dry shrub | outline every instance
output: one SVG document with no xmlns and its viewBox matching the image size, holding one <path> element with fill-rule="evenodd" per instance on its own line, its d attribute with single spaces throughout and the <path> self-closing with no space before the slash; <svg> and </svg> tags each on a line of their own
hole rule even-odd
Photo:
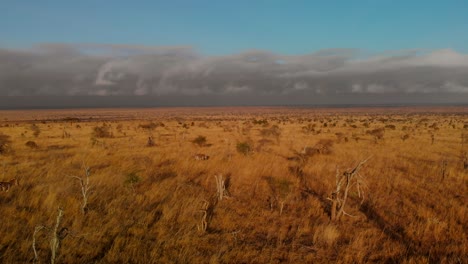
<svg viewBox="0 0 468 264">
<path fill-rule="evenodd" d="M 292 182 L 288 179 L 284 178 L 270 177 L 272 176 L 268 177 L 264 177 L 264 178 L 267 182 L 271 192 L 273 196 L 274 196 L 278 199 L 284 199 L 291 192 L 292 188 Z"/>
<path fill-rule="evenodd" d="M 256 151 L 259 152 L 263 150 L 266 150 L 266 148 L 268 145 L 272 145 L 274 142 L 272 140 L 268 139 L 261 139 L 257 142 Z"/>
<path fill-rule="evenodd" d="M 409 137 L 409 134 L 405 134 L 401 136 L 402 141 L 404 141 L 408 139 L 409 139 L 410 135 Z"/>
<path fill-rule="evenodd" d="M 252 122 L 252 124 L 257 125 L 268 126 L 269 122 L 265 119 L 261 119 L 257 120 L 255 118 Z"/>
<path fill-rule="evenodd" d="M 38 137 L 41 132 L 40 128 L 35 124 L 32 124 L 30 128 L 33 132 L 34 137 Z"/>
<path fill-rule="evenodd" d="M 10 136 L 4 134 L 0 132 L 0 154 L 5 154 L 11 151 L 11 143 Z"/>
<path fill-rule="evenodd" d="M 128 173 L 125 177 L 124 184 L 132 187 L 141 182 L 141 177 L 135 172 L 130 172 L 132 173 Z"/>
<path fill-rule="evenodd" d="M 337 138 L 337 142 L 339 143 L 346 138 L 344 133 L 340 132 L 339 132 L 335 133 L 335 134 Z"/>
<path fill-rule="evenodd" d="M 309 133 L 315 132 L 315 130 L 316 124 L 307 124 L 307 125 L 302 127 L 302 131 L 306 134 L 311 134 Z"/>
<path fill-rule="evenodd" d="M 25 143 L 25 147 L 26 146 L 32 149 L 36 149 L 38 148 L 38 144 L 37 146 L 36 142 L 32 141 L 28 141 Z"/>
<path fill-rule="evenodd" d="M 148 181 L 149 179 L 150 183 L 158 183 L 163 181 L 167 179 L 173 178 L 177 176 L 177 172 L 172 169 L 173 168 L 168 167 L 164 167 L 162 168 L 158 168 L 154 170 L 151 171 L 148 176 Z"/>
<path fill-rule="evenodd" d="M 141 124 L 140 123 L 139 128 L 150 130 L 153 130 L 158 127 L 164 127 L 164 124 L 160 122 L 159 123 L 151 122 L 149 123 Z"/>
<path fill-rule="evenodd" d="M 263 129 L 261 130 L 260 131 L 261 136 L 266 137 L 270 137 L 279 138 L 279 137 L 281 134 L 280 128 L 276 125 L 271 126 L 273 127 Z"/>
<path fill-rule="evenodd" d="M 248 155 L 251 152 L 252 148 L 250 143 L 246 142 L 239 142 L 238 144 L 237 142 L 236 148 L 238 152 L 244 155 Z"/>
<path fill-rule="evenodd" d="M 332 154 L 333 150 L 333 146 L 334 144 L 333 140 L 329 139 L 321 139 L 314 145 L 313 149 L 315 149 L 319 154 L 323 154 L 327 155 Z"/>
<path fill-rule="evenodd" d="M 374 137 L 375 141 L 376 142 L 381 139 L 383 139 L 385 130 L 383 129 L 385 128 L 377 128 L 375 129 L 366 131 L 366 134 L 370 135 Z"/>
<path fill-rule="evenodd" d="M 198 145 L 200 147 L 206 146 L 207 144 L 207 140 L 205 136 L 203 136 L 199 135 L 198 137 L 193 140 L 192 139 L 192 143 Z"/>
<path fill-rule="evenodd" d="M 105 125 L 101 126 L 95 126 L 93 129 L 93 137 L 100 138 L 112 138 L 113 136 L 112 132 L 110 131 L 110 127 Z"/>
<path fill-rule="evenodd" d="M 146 146 L 148 147 L 152 147 L 156 145 L 155 144 L 154 140 L 152 136 L 149 136 L 147 142 Z"/>
</svg>

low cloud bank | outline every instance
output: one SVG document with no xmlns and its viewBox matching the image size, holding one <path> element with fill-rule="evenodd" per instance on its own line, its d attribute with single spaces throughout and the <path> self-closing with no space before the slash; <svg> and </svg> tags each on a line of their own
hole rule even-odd
<svg viewBox="0 0 468 264">
<path fill-rule="evenodd" d="M 468 56 L 451 50 L 420 51 L 416 50 L 395 52 L 364 57 L 356 50 L 348 49 L 331 49 L 303 55 L 285 55 L 259 50 L 251 50 L 237 54 L 221 56 L 206 56 L 198 53 L 189 47 L 152 47 L 125 45 L 99 44 L 42 44 L 28 50 L 0 49 L 0 96 L 121 96 L 184 97 L 195 98 L 203 104 L 203 97 L 209 98 L 278 98 L 288 104 L 303 103 L 303 97 L 312 98 L 340 98 L 348 96 L 350 104 L 361 102 L 359 98 L 368 98 L 374 95 L 418 102 L 418 98 L 438 103 L 439 96 L 448 100 L 468 101 Z"/>
</svg>

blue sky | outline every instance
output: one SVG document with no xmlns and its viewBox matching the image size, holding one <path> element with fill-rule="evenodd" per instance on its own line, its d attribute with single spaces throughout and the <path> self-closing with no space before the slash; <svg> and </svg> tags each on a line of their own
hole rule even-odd
<svg viewBox="0 0 468 264">
<path fill-rule="evenodd" d="M 370 52 L 381 52 L 389 50 L 422 49 L 434 50 L 448 48 L 464 53 L 468 52 L 468 1 L 332 1 L 135 1 L 96 1 L 84 0 L 80 1 L 46 0 L 42 1 L 0 0 L 0 47 L 16 48 L 33 46 L 38 43 L 97 43 L 134 44 L 154 46 L 167 46 L 188 45 L 205 54 L 231 54 L 250 49 L 260 49 L 286 54 L 303 54 L 330 48 L 354 48 Z"/>
</svg>

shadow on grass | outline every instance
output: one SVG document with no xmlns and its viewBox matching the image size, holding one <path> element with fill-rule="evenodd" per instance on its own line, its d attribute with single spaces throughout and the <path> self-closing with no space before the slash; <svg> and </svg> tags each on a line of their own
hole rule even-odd
<svg viewBox="0 0 468 264">
<path fill-rule="evenodd" d="M 395 241 L 403 245 L 406 249 L 403 257 L 406 259 L 413 257 L 428 257 L 429 263 L 441 263 L 443 256 L 431 254 L 431 250 L 430 247 L 424 246 L 422 242 L 412 239 L 406 235 L 404 226 L 398 225 L 393 225 L 386 221 L 383 216 L 379 213 L 371 202 L 367 201 L 361 205 L 360 211 L 366 215 L 367 219 L 373 222 L 386 236 Z M 401 259 L 390 259 L 384 262 L 397 263 L 401 261 Z"/>
</svg>

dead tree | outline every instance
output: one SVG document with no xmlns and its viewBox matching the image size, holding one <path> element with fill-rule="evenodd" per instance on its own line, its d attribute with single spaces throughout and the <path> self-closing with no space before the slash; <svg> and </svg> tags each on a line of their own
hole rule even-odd
<svg viewBox="0 0 468 264">
<path fill-rule="evenodd" d="M 56 221 L 56 225 L 54 227 L 52 231 L 50 243 L 51 251 L 51 264 L 53 264 L 55 263 L 55 259 L 57 255 L 61 240 L 61 237 L 58 232 L 61 220 L 63 216 L 63 210 L 60 208 L 59 208 L 57 217 Z"/>
<path fill-rule="evenodd" d="M 225 180 L 223 179 L 223 175 L 221 174 L 217 175 L 215 175 L 217 191 L 217 196 L 219 201 L 220 201 L 224 198 L 223 197 L 227 196 L 227 192 L 225 184 Z"/>
<path fill-rule="evenodd" d="M 43 229 L 47 227 L 41 225 L 40 226 L 36 226 L 34 231 L 33 236 L 32 246 L 34 254 L 34 259 L 33 263 L 39 262 L 38 261 L 38 256 L 36 248 L 36 235 Z"/>
<path fill-rule="evenodd" d="M 34 263 L 38 262 L 38 255 L 36 247 L 36 236 L 41 230 L 45 229 L 49 231 L 50 239 L 49 243 L 50 241 L 51 258 L 50 260 L 51 264 L 54 264 L 57 256 L 61 241 L 67 236 L 68 232 L 68 228 L 63 228 L 59 229 L 60 225 L 63 215 L 63 209 L 59 207 L 55 226 L 52 228 L 47 227 L 42 225 L 36 226 L 34 231 L 33 236 L 32 246 L 35 257 L 34 259 Z"/>
<path fill-rule="evenodd" d="M 200 222 L 200 225 L 197 226 L 198 230 L 203 233 L 206 232 L 208 224 L 207 219 L 208 216 L 209 202 L 205 200 L 203 200 L 203 204 L 201 209 L 200 210 L 200 211 L 202 214 Z"/>
<path fill-rule="evenodd" d="M 88 201 L 89 190 L 91 189 L 89 181 L 90 171 L 90 167 L 84 166 L 83 166 L 85 171 L 85 175 L 81 177 L 75 176 L 68 176 L 70 177 L 78 180 L 80 184 L 81 188 L 82 198 L 83 198 L 81 208 L 82 213 L 85 214 L 87 209 Z"/>
<path fill-rule="evenodd" d="M 358 196 L 362 199 L 361 204 L 364 199 L 364 195 L 362 191 L 362 187 L 363 183 L 362 177 L 359 175 L 359 171 L 363 165 L 371 158 L 369 158 L 358 163 L 353 169 L 345 171 L 341 173 L 337 167 L 336 174 L 336 186 L 329 199 L 332 201 L 331 210 L 331 221 L 337 221 L 344 215 L 350 216 L 344 209 L 348 198 L 348 194 L 350 189 L 355 186 L 358 192 Z"/>
</svg>

